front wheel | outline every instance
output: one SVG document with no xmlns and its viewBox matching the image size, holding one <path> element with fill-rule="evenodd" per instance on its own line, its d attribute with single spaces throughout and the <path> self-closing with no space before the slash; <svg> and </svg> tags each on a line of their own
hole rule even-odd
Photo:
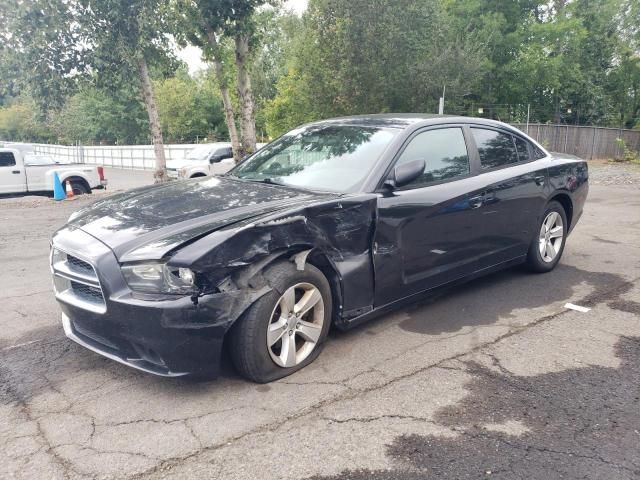
<svg viewBox="0 0 640 480">
<path fill-rule="evenodd" d="M 332 310 L 332 301 L 329 283 L 320 270 L 308 263 L 301 272 L 292 262 L 280 262 L 267 269 L 265 276 L 274 289 L 258 300 L 247 310 L 230 331 L 230 352 L 235 367 L 242 376 L 259 383 L 266 383 L 289 375 L 311 363 L 319 355 L 330 327 Z"/>
<path fill-rule="evenodd" d="M 556 266 L 560 259 L 564 249 L 568 226 L 565 210 L 560 203 L 553 201 L 548 204 L 543 215 L 539 228 L 529 248 L 527 256 L 527 265 L 530 270 L 542 273 L 550 271 Z"/>
</svg>

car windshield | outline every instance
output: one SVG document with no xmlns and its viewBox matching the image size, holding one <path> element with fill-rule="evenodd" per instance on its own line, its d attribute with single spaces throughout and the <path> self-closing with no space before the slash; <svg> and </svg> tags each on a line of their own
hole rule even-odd
<svg viewBox="0 0 640 480">
<path fill-rule="evenodd" d="M 277 183 L 314 190 L 324 190 L 336 192 L 346 192 L 362 182 L 386 147 L 397 133 L 395 129 L 345 125 L 316 125 L 293 130 L 262 149 L 230 172 L 231 176 L 244 179 Z"/>
<path fill-rule="evenodd" d="M 206 160 L 210 154 L 214 147 L 210 145 L 203 145 L 190 150 L 185 158 L 185 159 L 190 160 Z"/>
</svg>

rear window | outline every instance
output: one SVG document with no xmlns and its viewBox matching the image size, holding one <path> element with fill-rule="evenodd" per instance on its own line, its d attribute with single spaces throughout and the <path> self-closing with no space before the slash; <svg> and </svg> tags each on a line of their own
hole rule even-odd
<svg viewBox="0 0 640 480">
<path fill-rule="evenodd" d="M 531 158 L 529 146 L 529 143 L 519 137 L 515 136 L 514 139 L 519 161 L 522 162 L 529 161 Z"/>
<path fill-rule="evenodd" d="M 14 156 L 12 152 L 0 152 L 0 167 L 8 167 L 15 166 L 16 162 Z"/>
<path fill-rule="evenodd" d="M 511 135 L 493 130 L 473 128 L 471 130 L 477 146 L 481 163 L 482 169 L 488 169 L 506 166 L 518 162 L 518 157 L 513 138 Z"/>
</svg>

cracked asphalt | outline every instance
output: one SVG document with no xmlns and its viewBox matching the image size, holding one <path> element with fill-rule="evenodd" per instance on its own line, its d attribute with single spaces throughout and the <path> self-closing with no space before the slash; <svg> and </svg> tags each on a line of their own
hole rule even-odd
<svg viewBox="0 0 640 480">
<path fill-rule="evenodd" d="M 0 199 L 0 301 L 0 478 L 237 479 L 457 479 L 640 478 L 640 191 L 635 184 L 593 184 L 583 218 L 568 241 L 561 264 L 549 275 L 533 275 L 517 267 L 483 278 L 344 333 L 332 332 L 325 350 L 314 364 L 290 377 L 268 385 L 247 384 L 226 364 L 222 377 L 214 381 L 157 378 L 109 361 L 68 341 L 63 335 L 47 262 L 49 235 L 90 198 L 56 204 L 45 198 Z M 591 308 L 587 314 L 563 308 L 567 302 Z M 129 187 L 136 172 L 126 174 Z"/>
</svg>

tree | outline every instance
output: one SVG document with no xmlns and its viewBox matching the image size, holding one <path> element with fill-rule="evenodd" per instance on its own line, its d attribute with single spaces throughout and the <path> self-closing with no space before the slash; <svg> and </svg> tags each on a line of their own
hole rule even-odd
<svg viewBox="0 0 640 480">
<path fill-rule="evenodd" d="M 156 160 L 154 178 L 157 183 L 167 181 L 166 166 L 163 137 L 149 65 L 160 65 L 170 63 L 172 59 L 171 48 L 167 34 L 172 29 L 169 25 L 166 4 L 161 0 L 82 0 L 83 9 L 77 20 L 86 26 L 87 36 L 83 39 L 91 45 L 91 60 L 90 64 L 100 83 L 109 86 L 120 86 L 124 82 L 135 81 L 140 86 L 149 121 Z"/>
<path fill-rule="evenodd" d="M 12 41 L 25 60 L 34 94 L 45 104 L 53 101 L 59 107 L 71 88 L 77 86 L 79 77 L 90 78 L 100 88 L 116 90 L 130 84 L 137 85 L 146 106 L 156 159 L 156 169 L 154 176 L 157 183 L 167 180 L 163 140 L 151 75 L 150 68 L 172 62 L 171 50 L 167 34 L 170 30 L 165 2 L 161 0 L 33 0 L 28 2 L 19 0 L 17 9 L 12 18 L 15 35 Z"/>
<path fill-rule="evenodd" d="M 7 104 L 0 109 L 0 139 L 4 140 L 13 141 L 42 142 L 49 141 L 54 138 L 53 134 L 40 114 L 34 101 L 25 94 L 19 97 L 11 100 L 7 100 Z"/>
<path fill-rule="evenodd" d="M 158 105 L 163 133 L 167 141 L 179 143 L 191 143 L 197 140 L 206 138 L 212 140 L 227 139 L 228 133 L 225 125 L 222 101 L 215 85 L 209 73 L 202 74 L 195 78 L 190 77 L 185 70 L 179 70 L 175 76 L 155 82 L 155 88 L 158 98 Z"/>
<path fill-rule="evenodd" d="M 49 112 L 49 124 L 56 137 L 57 142 L 65 144 L 72 144 L 77 142 L 88 145 L 105 144 L 118 144 L 123 145 L 143 143 L 149 143 L 149 129 L 148 118 L 138 89 L 134 89 L 123 87 L 112 92 L 107 92 L 90 85 L 85 85 L 75 94 L 67 99 L 63 107 L 58 111 Z"/>
<path fill-rule="evenodd" d="M 258 7 L 265 4 L 275 3 L 275 0 L 176 0 L 176 8 L 182 21 L 178 34 L 182 39 L 202 47 L 206 46 L 205 53 L 213 61 L 225 108 L 226 119 L 234 149 L 234 156 L 237 160 L 246 154 L 254 152 L 256 147 L 255 104 L 250 73 L 250 65 L 256 42 L 256 28 L 254 16 Z M 236 85 L 240 114 L 240 134 L 238 142 L 235 132 L 235 116 L 228 91 L 228 79 L 225 71 L 224 52 L 228 42 L 232 43 L 236 73 Z"/>
<path fill-rule="evenodd" d="M 348 2 L 336 0 L 311 0 L 307 12 L 303 15 L 304 32 L 296 43 L 295 53 L 288 66 L 288 74 L 277 83 L 278 95 L 266 106 L 269 134 L 275 135 L 303 120 L 337 115 L 397 111 L 433 111 L 437 109 L 438 99 L 445 84 L 452 95 L 465 95 L 475 89 L 484 67 L 484 45 L 473 37 L 458 35 L 452 27 L 439 0 L 355 0 Z"/>
</svg>

